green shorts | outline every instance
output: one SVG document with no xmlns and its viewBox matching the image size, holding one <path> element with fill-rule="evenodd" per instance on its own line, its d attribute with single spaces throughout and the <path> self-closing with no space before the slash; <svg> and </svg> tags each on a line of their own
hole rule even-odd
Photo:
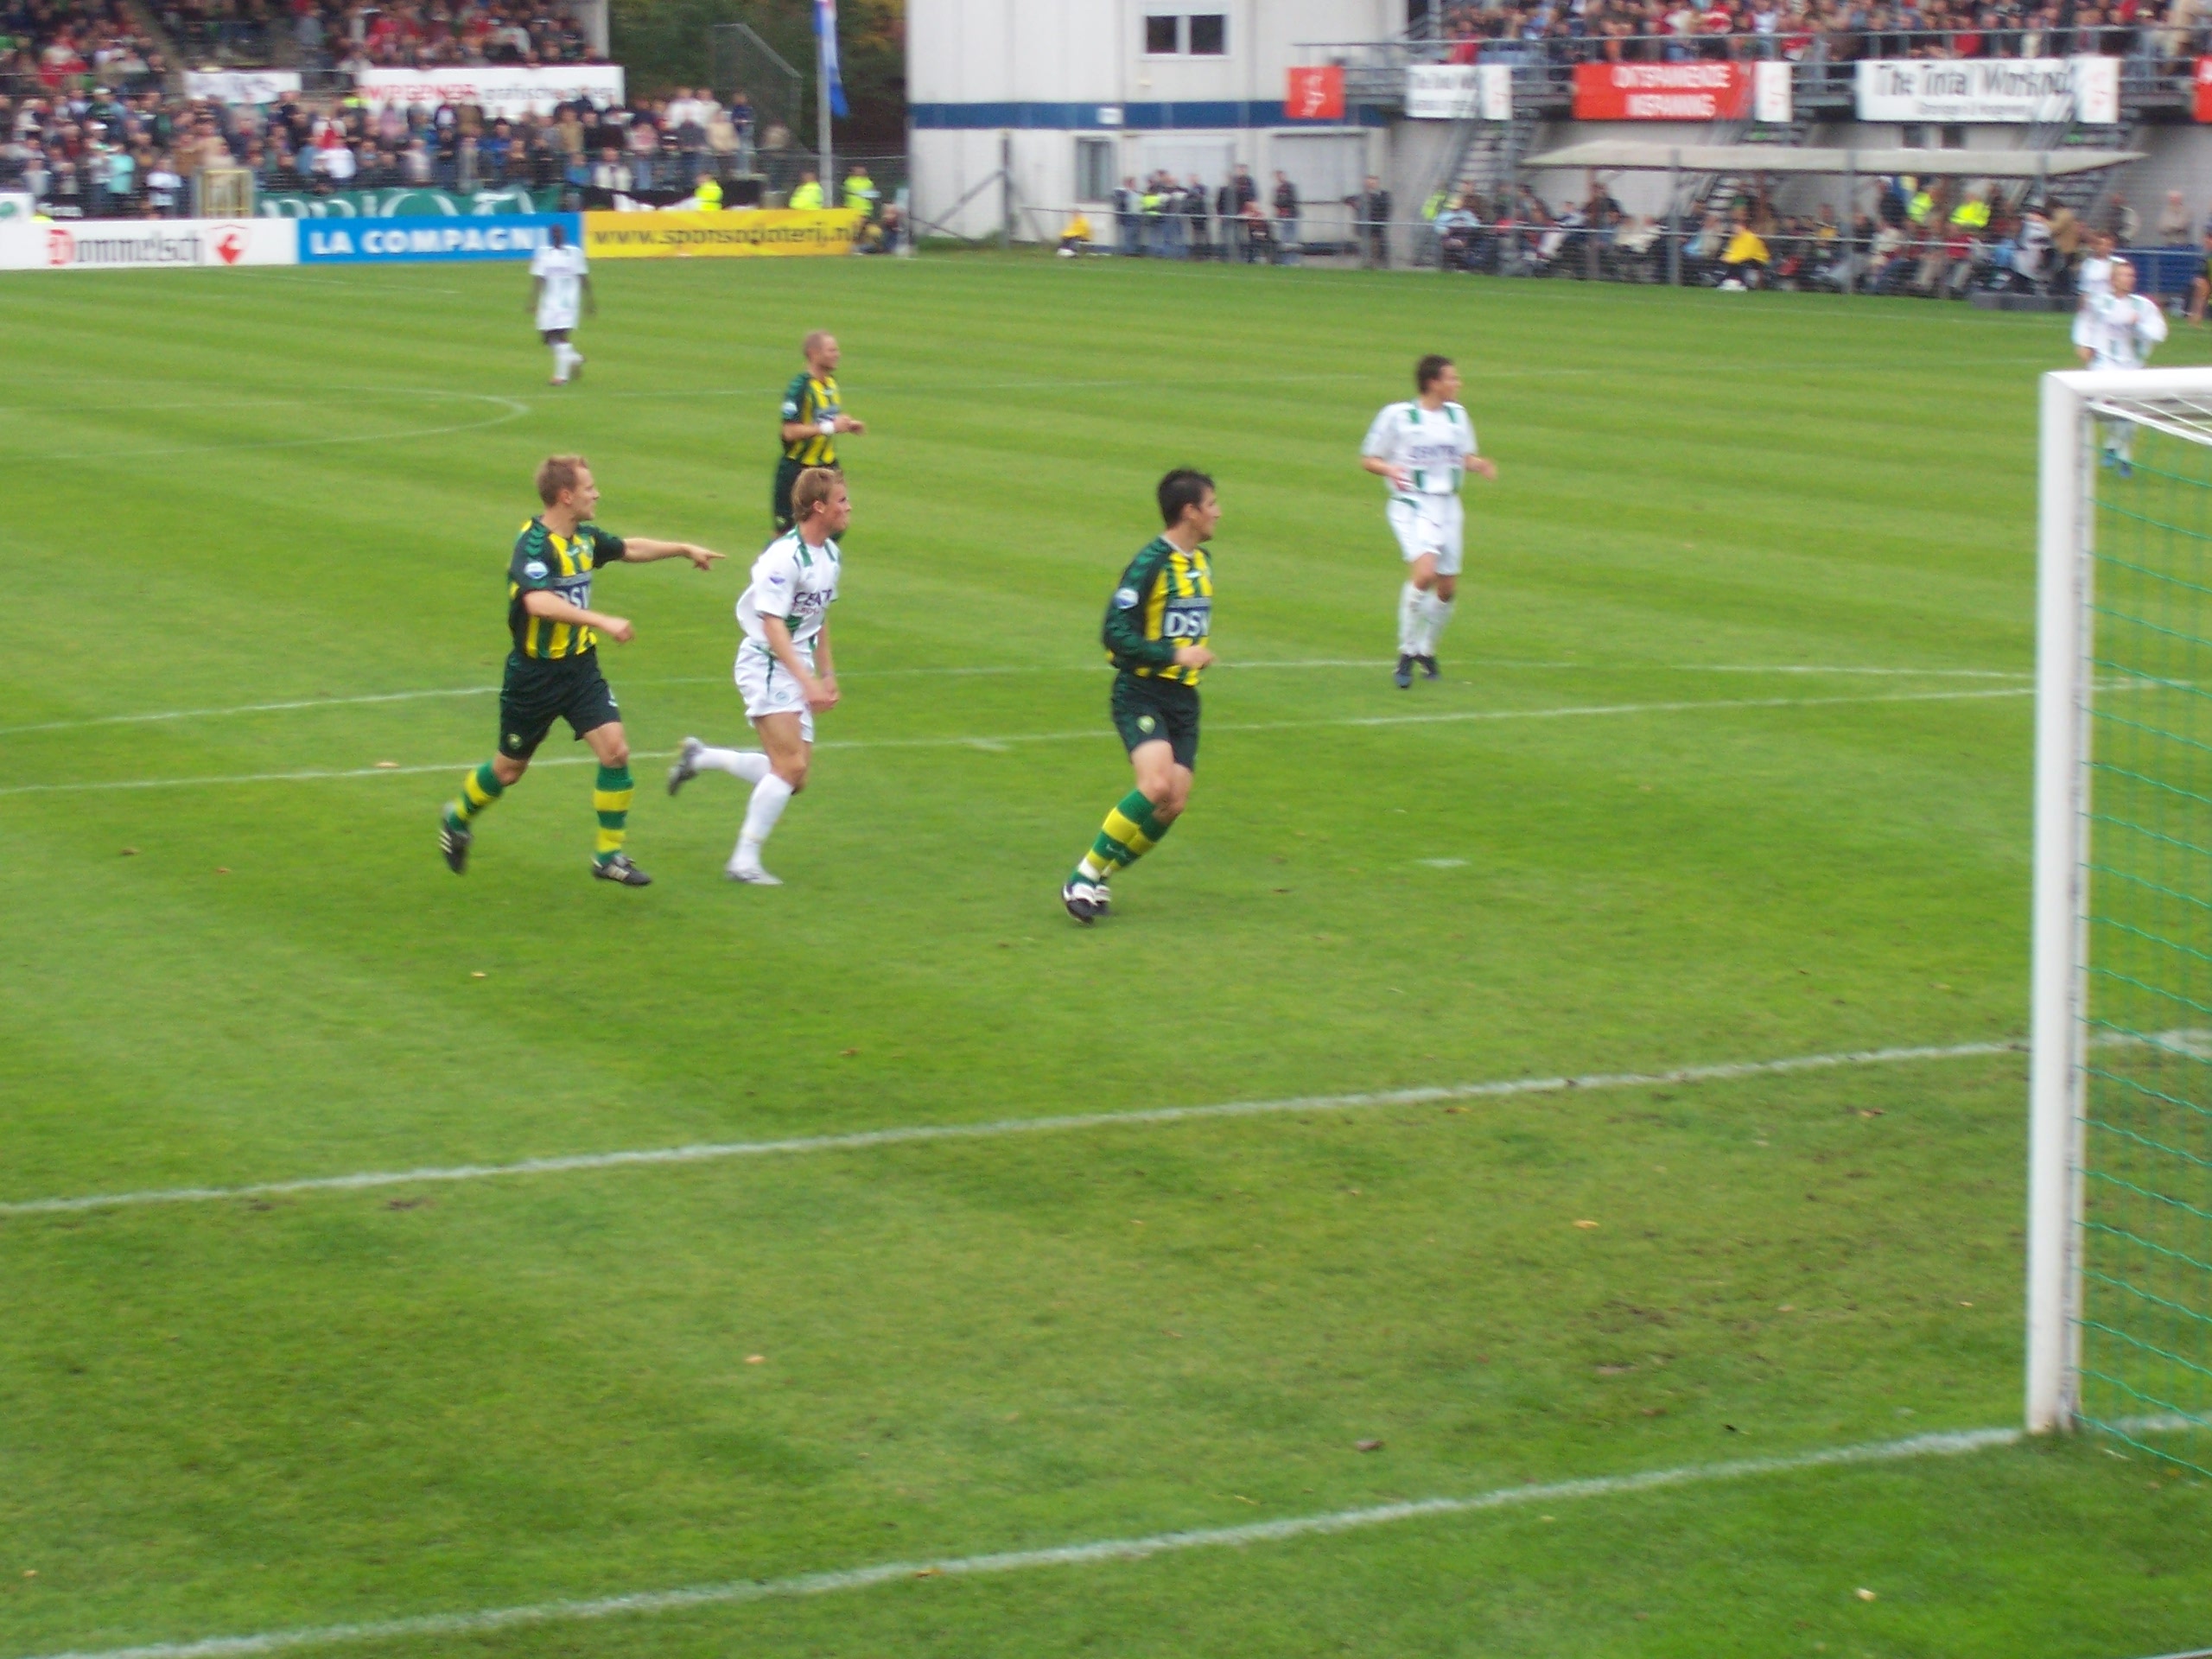
<svg viewBox="0 0 2212 1659">
<path fill-rule="evenodd" d="M 785 457 L 779 461 L 772 491 L 772 508 L 775 526 L 779 533 L 786 532 L 793 527 L 795 518 L 792 506 L 792 493 L 797 480 L 803 472 L 809 469 L 807 464 Z M 835 462 L 823 464 L 835 473 L 842 469 Z"/>
<path fill-rule="evenodd" d="M 542 659 L 510 653 L 500 693 L 500 753 L 512 759 L 528 759 L 543 741 L 556 717 L 565 718 L 577 740 L 597 728 L 620 721 L 619 709 L 592 651 L 575 658 Z"/>
<path fill-rule="evenodd" d="M 1170 744 L 1176 764 L 1194 771 L 1199 740 L 1200 699 L 1197 689 L 1179 683 L 1126 673 L 1116 674 L 1110 696 L 1111 715 L 1126 748 L 1132 752 L 1141 744 L 1163 740 Z"/>
</svg>

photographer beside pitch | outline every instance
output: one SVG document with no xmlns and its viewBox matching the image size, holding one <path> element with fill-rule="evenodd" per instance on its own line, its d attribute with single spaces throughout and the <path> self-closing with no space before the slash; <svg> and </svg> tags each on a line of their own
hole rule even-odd
<svg viewBox="0 0 2212 1659">
<path fill-rule="evenodd" d="M 513 643 L 501 687 L 499 751 L 464 779 L 462 793 L 443 810 L 440 849 L 454 874 L 465 874 L 474 820 L 522 776 L 556 717 L 565 719 L 576 738 L 588 743 L 600 763 L 593 797 L 599 825 L 593 877 L 634 887 L 651 884 L 623 850 L 633 785 L 627 766 L 629 752 L 615 700 L 598 667 L 596 646 L 600 633 L 626 644 L 635 632 L 628 620 L 589 609 L 594 571 L 614 562 L 645 563 L 682 556 L 703 572 L 725 556 L 691 543 L 615 537 L 589 521 L 600 493 L 582 455 L 551 455 L 537 469 L 536 486 L 544 510 L 524 525 L 515 543 L 509 571 L 509 626 Z"/>
<path fill-rule="evenodd" d="M 1213 589 L 1205 544 L 1217 526 L 1221 514 L 1212 479 L 1192 469 L 1176 469 L 1161 480 L 1156 499 L 1166 531 L 1136 554 L 1110 599 L 1102 629 L 1103 642 L 1116 671 L 1110 698 L 1111 717 L 1129 755 L 1136 786 L 1109 811 L 1099 833 L 1062 890 L 1063 903 L 1071 916 L 1087 925 L 1108 912 L 1110 905 L 1109 878 L 1157 845 L 1187 805 L 1199 741 L 1199 675 L 1216 660 L 1208 645 Z"/>
</svg>

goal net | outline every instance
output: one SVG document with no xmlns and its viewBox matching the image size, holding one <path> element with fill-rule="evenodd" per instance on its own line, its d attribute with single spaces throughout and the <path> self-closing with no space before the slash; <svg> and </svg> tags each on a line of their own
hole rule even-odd
<svg viewBox="0 0 2212 1659">
<path fill-rule="evenodd" d="M 2028 1427 L 2093 1426 L 2158 1455 L 2212 1473 L 2212 370 L 2169 370 L 2046 375 L 2042 399 L 2028 1378 Z"/>
</svg>

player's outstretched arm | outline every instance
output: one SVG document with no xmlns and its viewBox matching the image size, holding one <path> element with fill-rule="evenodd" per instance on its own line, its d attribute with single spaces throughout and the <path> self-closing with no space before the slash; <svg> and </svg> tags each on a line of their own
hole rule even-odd
<svg viewBox="0 0 2212 1659">
<path fill-rule="evenodd" d="M 644 563 L 679 556 L 689 559 L 696 569 L 708 570 L 715 563 L 724 558 L 725 555 L 688 543 L 666 542 L 641 537 L 625 537 L 623 562 Z"/>
<path fill-rule="evenodd" d="M 529 614 L 575 626 L 588 626 L 598 630 L 618 643 L 627 644 L 634 636 L 634 628 L 628 620 L 580 607 L 549 590 L 531 590 L 523 594 L 523 607 Z"/>
</svg>

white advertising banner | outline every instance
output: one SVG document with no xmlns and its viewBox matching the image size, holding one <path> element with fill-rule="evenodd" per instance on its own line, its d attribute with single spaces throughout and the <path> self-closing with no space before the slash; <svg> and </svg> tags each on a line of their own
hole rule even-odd
<svg viewBox="0 0 2212 1659">
<path fill-rule="evenodd" d="M 212 99 L 229 105 L 267 105 L 301 92 L 302 85 L 300 72 L 289 70 L 238 70 L 231 71 L 187 71 L 185 78 L 187 96 L 197 99 Z"/>
<path fill-rule="evenodd" d="M 1512 68 L 1508 63 L 1472 65 L 1416 65 L 1408 67 L 1407 111 L 1409 119 L 1510 121 L 1512 118 Z"/>
<path fill-rule="evenodd" d="M 1955 124 L 2059 123 L 2078 118 L 2086 124 L 2111 124 L 2118 120 L 2118 60 L 2100 57 L 2069 59 L 1991 60 L 1860 60 L 1856 66 L 1856 113 L 1861 121 Z"/>
<path fill-rule="evenodd" d="M 475 104 L 495 118 L 549 113 L 560 103 L 587 99 L 601 106 L 625 102 L 625 71 L 618 65 L 571 65 L 537 67 L 487 65 L 480 67 L 423 69 L 369 69 L 357 76 L 357 92 L 372 107 Z"/>
<path fill-rule="evenodd" d="M 1458 120 L 1477 118 L 1478 108 L 1478 65 L 1411 65 L 1407 71 L 1406 109 L 1409 119 Z"/>
<path fill-rule="evenodd" d="M 131 270 L 297 264 L 298 261 L 298 222 L 287 219 L 81 220 L 30 226 L 29 236 L 15 230 L 0 235 L 0 268 L 60 270 Z"/>
<path fill-rule="evenodd" d="M 1754 63 L 1753 107 L 1754 120 L 1762 124 L 1789 125 L 1794 122 L 1794 104 L 1792 88 L 1792 64 L 1784 60 L 1761 60 Z"/>
</svg>

